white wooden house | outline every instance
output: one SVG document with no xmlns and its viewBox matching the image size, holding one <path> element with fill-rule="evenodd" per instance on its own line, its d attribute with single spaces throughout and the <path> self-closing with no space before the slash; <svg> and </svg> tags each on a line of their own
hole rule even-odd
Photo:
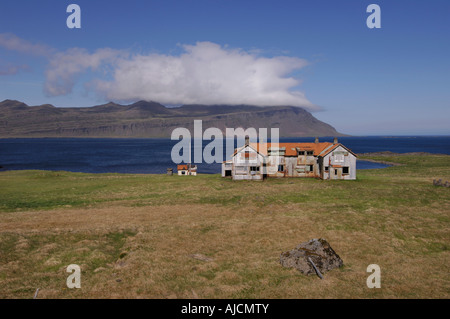
<svg viewBox="0 0 450 319">
<path fill-rule="evenodd" d="M 196 165 L 188 164 L 180 164 L 182 165 L 177 165 L 177 171 L 178 175 L 191 175 L 196 176 L 197 174 L 197 167 Z"/>
<path fill-rule="evenodd" d="M 333 143 L 327 142 L 320 143 L 316 137 L 315 143 L 278 143 L 277 145 L 269 143 L 249 143 L 247 139 L 245 146 L 237 148 L 229 160 L 222 163 L 222 177 L 230 177 L 235 180 L 262 180 L 268 177 L 309 177 L 325 179 L 337 179 L 352 180 L 356 179 L 356 154 L 335 139 Z"/>
</svg>

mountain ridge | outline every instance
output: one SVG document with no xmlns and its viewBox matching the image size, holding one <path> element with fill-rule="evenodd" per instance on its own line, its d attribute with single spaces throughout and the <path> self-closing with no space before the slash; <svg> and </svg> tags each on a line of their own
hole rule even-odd
<svg viewBox="0 0 450 319">
<path fill-rule="evenodd" d="M 317 119 L 309 112 L 302 108 L 291 106 L 274 106 L 262 107 L 251 105 L 212 105 L 190 104 L 169 108 L 157 102 L 143 100 L 127 105 L 123 105 L 112 102 L 89 107 L 56 107 L 50 104 L 31 106 L 16 100 L 5 100 L 0 103 L 0 138 L 33 137 L 125 137 L 170 138 L 172 130 L 178 127 L 185 127 L 193 133 L 193 120 L 203 120 L 203 129 L 210 127 L 218 127 L 224 134 L 226 128 L 270 128 L 279 127 L 281 137 L 332 136 L 346 136 L 336 131 L 334 127 Z"/>
</svg>

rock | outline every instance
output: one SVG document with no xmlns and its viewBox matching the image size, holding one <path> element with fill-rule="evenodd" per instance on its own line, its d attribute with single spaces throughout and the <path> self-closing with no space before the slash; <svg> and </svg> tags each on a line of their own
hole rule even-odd
<svg viewBox="0 0 450 319">
<path fill-rule="evenodd" d="M 280 258 L 280 262 L 283 267 L 291 268 L 295 268 L 304 274 L 316 274 L 313 265 L 308 260 L 309 256 L 313 262 L 322 274 L 330 270 L 343 266 L 343 261 L 336 253 L 325 239 L 319 238 L 321 239 L 311 239 L 310 241 L 302 243 L 293 250 L 281 253 Z"/>
<path fill-rule="evenodd" d="M 433 179 L 433 185 L 436 186 L 450 187 L 450 185 L 449 181 L 444 182 L 446 183 L 442 182 L 442 179 L 437 180 Z"/>
</svg>

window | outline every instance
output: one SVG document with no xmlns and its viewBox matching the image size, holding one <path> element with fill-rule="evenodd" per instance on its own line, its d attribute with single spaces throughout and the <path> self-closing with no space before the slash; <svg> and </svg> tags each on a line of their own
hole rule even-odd
<svg viewBox="0 0 450 319">
<path fill-rule="evenodd" d="M 308 165 L 308 171 L 313 172 L 314 170 L 314 166 L 312 165 Z"/>
<path fill-rule="evenodd" d="M 338 173 L 338 170 L 336 168 L 335 170 L 335 175 L 339 174 Z"/>
<path fill-rule="evenodd" d="M 259 172 L 260 171 L 260 167 L 258 166 L 252 166 L 251 168 L 250 166 L 250 171 L 253 172 Z"/>
<path fill-rule="evenodd" d="M 314 154 L 313 151 L 307 151 L 307 155 L 313 155 Z"/>
<path fill-rule="evenodd" d="M 342 152 L 335 152 L 333 153 L 334 157 L 334 162 L 337 163 L 343 163 L 344 161 L 344 153 Z"/>
<path fill-rule="evenodd" d="M 349 167 L 343 167 L 343 169 L 342 173 L 345 174 L 349 174 Z"/>
<path fill-rule="evenodd" d="M 284 165 L 278 165 L 278 171 L 280 172 L 284 172 Z"/>
<path fill-rule="evenodd" d="M 329 171 L 329 167 L 327 166 L 325 166 L 324 169 L 325 172 L 328 172 Z"/>
<path fill-rule="evenodd" d="M 232 176 L 232 171 L 230 170 L 225 170 L 225 176 Z"/>
</svg>

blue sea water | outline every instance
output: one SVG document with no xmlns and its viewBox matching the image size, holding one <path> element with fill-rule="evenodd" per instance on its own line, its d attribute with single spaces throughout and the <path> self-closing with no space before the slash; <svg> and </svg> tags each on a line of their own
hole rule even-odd
<svg viewBox="0 0 450 319">
<path fill-rule="evenodd" d="M 178 142 L 168 139 L 94 139 L 72 138 L 39 138 L 35 139 L 0 139 L 0 164 L 2 170 L 19 170 L 28 169 L 51 170 L 60 170 L 76 172 L 99 173 L 111 172 L 116 173 L 165 173 L 168 167 L 177 168 L 171 159 L 172 147 Z M 424 152 L 446 154 L 450 154 L 450 136 L 372 137 L 342 137 L 338 140 L 356 153 L 387 151 L 399 153 L 416 152 Z M 198 173 L 220 173 L 221 165 L 217 163 L 211 164 L 198 164 Z M 366 169 L 387 167 L 386 165 L 357 160 L 357 169 Z M 279 142 L 313 142 L 314 138 L 281 138 Z M 330 138 L 321 138 L 320 141 L 334 141 Z M 203 146 L 210 142 L 204 141 Z"/>
</svg>

